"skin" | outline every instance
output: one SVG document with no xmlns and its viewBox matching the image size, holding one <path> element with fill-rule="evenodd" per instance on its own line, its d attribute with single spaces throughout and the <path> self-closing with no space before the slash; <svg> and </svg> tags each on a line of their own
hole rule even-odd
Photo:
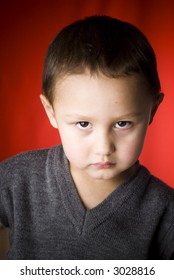
<svg viewBox="0 0 174 280">
<path fill-rule="evenodd" d="M 91 208 L 95 207 L 99 204 L 114 190 L 130 176 L 135 169 L 135 165 L 141 153 L 147 129 L 162 99 L 161 94 L 155 102 L 151 96 L 148 88 L 142 78 L 138 76 L 133 76 L 117 78 L 109 78 L 101 74 L 91 76 L 87 71 L 86 73 L 77 75 L 70 75 L 56 84 L 54 92 L 55 96 L 53 106 L 49 103 L 45 96 L 41 95 L 41 100 L 50 121 L 53 127 L 59 130 L 64 151 L 69 161 L 70 171 L 81 200 L 86 208 Z"/>
<path fill-rule="evenodd" d="M 90 209 L 95 207 L 99 204 L 134 172 L 135 168 L 135 164 L 138 159 L 142 149 L 148 126 L 151 123 L 157 109 L 163 98 L 161 93 L 155 101 L 151 96 L 148 88 L 144 81 L 138 76 L 132 76 L 121 78 L 109 78 L 100 74 L 92 76 L 88 72 L 78 75 L 71 75 L 56 83 L 54 94 L 54 101 L 51 105 L 44 95 L 40 96 L 43 105 L 53 127 L 59 130 L 65 153 L 69 161 L 70 171 L 76 187 L 84 207 Z M 0 223 L 0 259 L 4 258 L 9 247 L 8 238 L 8 229 L 5 229 Z"/>
</svg>

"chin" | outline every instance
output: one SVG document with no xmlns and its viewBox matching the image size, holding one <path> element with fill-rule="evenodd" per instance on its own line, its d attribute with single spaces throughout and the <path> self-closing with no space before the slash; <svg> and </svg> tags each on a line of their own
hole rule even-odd
<svg viewBox="0 0 174 280">
<path fill-rule="evenodd" d="M 112 180 L 113 179 L 118 175 L 114 174 L 110 174 L 110 172 L 101 172 L 103 173 L 98 174 L 100 173 L 96 174 L 90 174 L 90 175 L 93 179 L 100 180 Z"/>
</svg>

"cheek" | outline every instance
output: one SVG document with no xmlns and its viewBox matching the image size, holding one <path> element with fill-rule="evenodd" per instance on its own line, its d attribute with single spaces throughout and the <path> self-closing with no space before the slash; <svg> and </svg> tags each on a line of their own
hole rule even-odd
<svg viewBox="0 0 174 280">
<path fill-rule="evenodd" d="M 120 158 L 126 159 L 125 160 L 125 162 L 129 163 L 137 161 L 141 153 L 143 146 L 146 133 L 146 128 L 145 130 L 141 131 L 143 130 L 138 131 L 129 137 L 126 141 L 122 141 L 120 144 Z"/>
<path fill-rule="evenodd" d="M 62 143 L 65 154 L 68 159 L 70 163 L 72 163 L 77 166 L 82 166 L 85 161 L 87 158 L 87 154 L 88 154 L 84 141 L 78 141 L 80 140 L 76 138 L 78 137 L 73 137 L 73 136 L 70 132 L 66 133 L 65 130 L 62 134 L 60 130 L 59 132 L 61 137 L 61 139 Z"/>
<path fill-rule="evenodd" d="M 132 161 L 133 161 L 137 160 L 141 152 L 142 148 L 143 145 L 141 143 L 137 143 L 133 142 L 135 143 L 127 144 L 127 145 L 123 151 L 123 155 L 127 162 Z"/>
</svg>

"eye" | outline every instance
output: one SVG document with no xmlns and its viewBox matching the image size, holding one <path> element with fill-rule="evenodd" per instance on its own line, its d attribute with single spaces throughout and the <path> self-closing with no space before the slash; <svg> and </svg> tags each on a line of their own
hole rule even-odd
<svg viewBox="0 0 174 280">
<path fill-rule="evenodd" d="M 126 129 L 131 127 L 132 126 L 132 122 L 128 121 L 120 121 L 116 123 L 115 126 L 117 128 L 122 129 Z"/>
<path fill-rule="evenodd" d="M 76 126 L 81 129 L 83 130 L 88 129 L 89 129 L 93 126 L 88 122 L 84 121 L 79 121 L 81 122 L 76 123 Z"/>
</svg>

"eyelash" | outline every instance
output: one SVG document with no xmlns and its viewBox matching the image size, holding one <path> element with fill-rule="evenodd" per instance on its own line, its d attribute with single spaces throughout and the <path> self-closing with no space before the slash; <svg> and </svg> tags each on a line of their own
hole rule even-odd
<svg viewBox="0 0 174 280">
<path fill-rule="evenodd" d="M 119 124 L 121 127 L 119 127 L 121 129 L 122 128 L 122 129 L 127 129 L 127 128 L 130 128 L 132 124 L 132 122 L 129 121 L 119 121 L 116 123 L 116 125 Z M 125 125 L 125 126 L 122 126 L 122 125 Z M 125 127 L 125 126 L 127 126 Z M 117 127 L 118 128 L 118 127 Z"/>
<path fill-rule="evenodd" d="M 115 128 L 122 129 L 126 129 L 131 127 L 132 126 L 132 122 L 128 121 L 118 121 L 114 126 Z M 76 126 L 82 130 L 86 130 L 92 128 L 92 126 L 89 122 L 83 121 L 79 121 L 81 122 L 77 122 L 76 125 Z M 117 127 L 118 124 L 120 127 Z"/>
<path fill-rule="evenodd" d="M 81 122 L 77 122 L 76 125 L 77 127 L 83 130 L 88 129 L 92 127 L 92 126 L 89 122 L 83 121 L 79 121 Z M 83 127 L 82 124 L 84 125 L 88 125 Z M 91 127 L 87 127 L 90 125 Z"/>
</svg>

